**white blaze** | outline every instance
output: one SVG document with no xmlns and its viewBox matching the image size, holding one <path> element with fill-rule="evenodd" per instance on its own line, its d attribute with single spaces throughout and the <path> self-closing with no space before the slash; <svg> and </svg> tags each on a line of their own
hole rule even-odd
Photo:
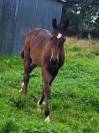
<svg viewBox="0 0 99 133">
<path fill-rule="evenodd" d="M 57 38 L 58 39 L 62 37 L 62 34 L 60 33 L 58 33 Z"/>
<path fill-rule="evenodd" d="M 51 58 L 52 60 L 54 56 L 53 51 L 52 49 L 52 54 L 50 60 L 51 62 Z M 57 61 L 59 61 L 59 54 L 57 54 Z"/>
<path fill-rule="evenodd" d="M 52 49 L 52 54 L 50 60 L 50 62 L 53 57 L 53 51 Z"/>
</svg>

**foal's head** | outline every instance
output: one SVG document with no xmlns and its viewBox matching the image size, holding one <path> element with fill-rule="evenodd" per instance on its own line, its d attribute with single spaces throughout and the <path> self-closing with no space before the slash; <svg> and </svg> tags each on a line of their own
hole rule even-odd
<svg viewBox="0 0 99 133">
<path fill-rule="evenodd" d="M 58 38 L 56 39 L 58 39 L 62 38 L 60 37 L 65 38 L 65 33 L 67 28 L 69 24 L 69 20 L 67 18 L 66 23 L 62 24 L 63 23 L 57 24 L 57 21 L 55 17 L 52 21 L 52 34 Z"/>
<path fill-rule="evenodd" d="M 51 56 L 50 61 L 55 65 L 59 60 L 59 56 L 62 51 L 64 42 L 65 42 L 65 32 L 69 24 L 69 21 L 67 20 L 65 25 L 57 24 L 57 21 L 55 17 L 52 21 L 52 38 L 51 39 L 52 43 Z"/>
</svg>

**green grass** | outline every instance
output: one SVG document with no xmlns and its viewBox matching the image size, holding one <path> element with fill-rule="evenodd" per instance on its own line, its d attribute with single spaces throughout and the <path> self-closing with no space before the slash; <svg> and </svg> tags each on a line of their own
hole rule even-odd
<svg viewBox="0 0 99 133">
<path fill-rule="evenodd" d="M 52 96 L 50 101 L 51 113 L 50 118 L 51 116 L 51 122 L 52 123 L 48 124 L 44 122 L 44 106 L 43 104 L 41 113 L 38 113 L 36 109 L 36 104 L 41 94 L 43 85 L 41 75 L 41 69 L 37 68 L 32 72 L 31 77 L 29 84 L 28 90 L 28 94 L 26 97 L 19 94 L 18 89 L 19 91 L 23 73 L 23 63 L 19 56 L 13 56 L 0 57 L 0 133 L 99 133 L 99 57 L 96 53 L 97 49 L 91 45 L 89 45 L 88 40 L 86 45 L 82 42 L 75 39 L 67 40 L 65 46 L 66 60 L 64 66 L 60 70 L 58 75 L 54 81 L 52 85 Z"/>
</svg>

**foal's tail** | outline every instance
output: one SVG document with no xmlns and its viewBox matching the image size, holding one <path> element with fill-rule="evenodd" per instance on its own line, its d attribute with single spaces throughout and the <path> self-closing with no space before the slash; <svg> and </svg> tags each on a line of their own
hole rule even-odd
<svg viewBox="0 0 99 133">
<path fill-rule="evenodd" d="M 21 58 L 24 59 L 24 49 L 22 49 L 20 53 Z"/>
</svg>

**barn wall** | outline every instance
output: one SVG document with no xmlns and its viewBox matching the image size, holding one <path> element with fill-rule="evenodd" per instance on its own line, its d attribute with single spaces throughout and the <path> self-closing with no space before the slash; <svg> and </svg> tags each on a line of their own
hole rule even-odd
<svg viewBox="0 0 99 133">
<path fill-rule="evenodd" d="M 3 0 L 0 0 L 0 20 L 1 20 L 2 8 Z"/>
<path fill-rule="evenodd" d="M 3 0 L 2 7 L 0 8 L 2 8 L 1 12 L 0 23 L 0 55 L 4 54 L 8 54 L 12 53 L 13 49 L 13 44 L 15 32 L 15 15 L 16 1 L 14 0 Z"/>
<path fill-rule="evenodd" d="M 0 2 L 3 1 L 4 3 L 2 6 L 2 8 L 0 7 L 0 13 L 2 9 L 2 13 L 0 19 L 0 55 L 10 54 L 14 54 L 19 53 L 20 50 L 23 44 L 24 37 L 27 32 L 31 31 L 34 27 L 38 27 L 45 28 L 49 30 L 51 30 L 51 22 L 52 18 L 56 17 L 59 21 L 60 20 L 62 7 L 62 4 L 53 0 L 1 0 Z M 5 12 L 5 7 L 7 7 L 6 10 Z"/>
</svg>

